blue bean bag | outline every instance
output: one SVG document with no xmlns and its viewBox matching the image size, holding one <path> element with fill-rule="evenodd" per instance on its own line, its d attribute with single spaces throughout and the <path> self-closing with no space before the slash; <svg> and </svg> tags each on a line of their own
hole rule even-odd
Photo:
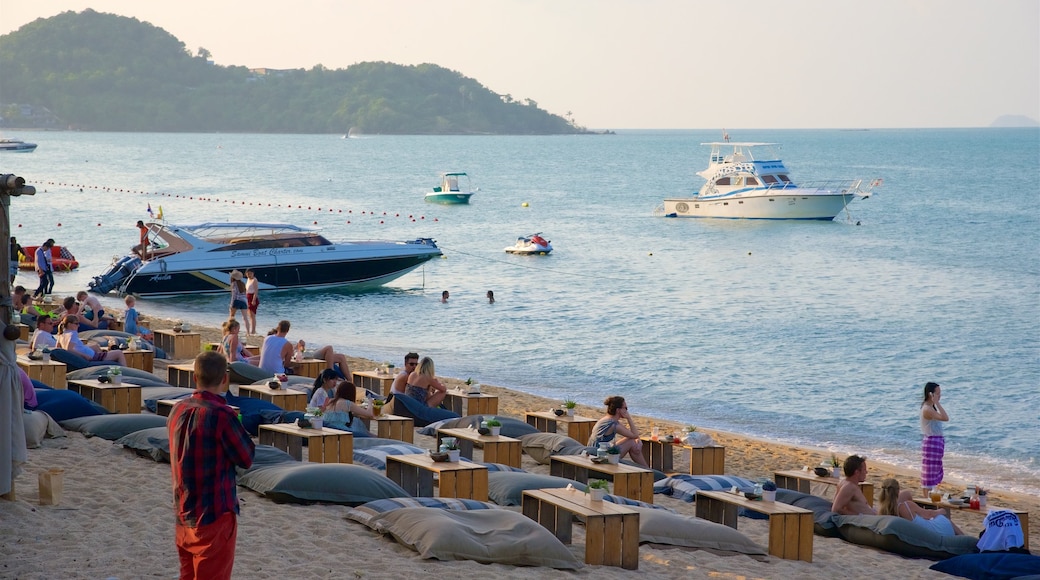
<svg viewBox="0 0 1040 580">
<path fill-rule="evenodd" d="M 45 412 L 58 422 L 83 417 L 108 414 L 107 410 L 75 392 L 66 390 L 37 387 L 36 392 L 38 404 L 35 410 Z M 34 381 L 34 385 L 41 384 Z"/>
<path fill-rule="evenodd" d="M 393 396 L 394 406 L 394 415 L 403 416 L 412 418 L 416 427 L 425 427 L 431 423 L 448 419 L 461 417 L 457 414 L 445 409 L 430 407 L 414 398 L 407 396 Z"/>
<path fill-rule="evenodd" d="M 50 354 L 53 361 L 64 363 L 69 371 L 74 371 L 96 366 L 111 366 L 116 364 L 111 361 L 87 361 L 82 357 L 66 350 L 62 349 L 52 349 Z"/>
<path fill-rule="evenodd" d="M 1004 552 L 985 552 L 981 553 L 961 555 L 938 562 L 932 565 L 930 569 L 949 574 L 975 580 L 991 580 L 1019 578 L 1031 578 L 1040 577 L 1040 556 L 1022 553 Z"/>
</svg>

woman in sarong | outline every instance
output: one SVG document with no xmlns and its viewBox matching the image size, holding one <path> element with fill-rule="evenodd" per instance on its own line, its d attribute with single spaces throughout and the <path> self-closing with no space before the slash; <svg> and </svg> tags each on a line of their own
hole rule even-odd
<svg viewBox="0 0 1040 580">
<path fill-rule="evenodd" d="M 922 446 L 922 487 L 927 488 L 934 488 L 941 483 L 944 475 L 943 468 L 943 459 L 945 443 L 943 435 L 944 423 L 949 421 L 949 417 L 946 411 L 940 403 L 941 393 L 941 388 L 939 384 L 934 382 L 927 382 L 924 388 L 924 399 L 921 406 L 921 414 L 920 423 L 923 437 Z"/>
</svg>

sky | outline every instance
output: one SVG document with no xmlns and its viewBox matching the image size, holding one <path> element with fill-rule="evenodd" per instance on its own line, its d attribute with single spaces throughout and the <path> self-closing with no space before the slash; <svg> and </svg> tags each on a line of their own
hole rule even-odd
<svg viewBox="0 0 1040 580">
<path fill-rule="evenodd" d="M 873 0 L 858 2 L 835 0 L 739 0 L 709 2 L 700 0 L 253 0 L 246 2 L 187 0 L 156 2 L 136 0 L 0 0 L 0 34 L 6 34 L 35 19 L 88 8 L 147 21 L 180 39 L 193 54 L 203 46 L 217 65 L 277 68 L 345 68 L 357 62 L 386 61 L 405 65 L 434 63 L 474 79 L 496 93 L 533 101 L 553 114 L 572 114 L 577 124 L 593 129 L 817 128 L 916 128 L 988 126 L 1001 115 L 1021 115 L 1040 121 L 1040 3 L 1036 0 Z"/>
</svg>

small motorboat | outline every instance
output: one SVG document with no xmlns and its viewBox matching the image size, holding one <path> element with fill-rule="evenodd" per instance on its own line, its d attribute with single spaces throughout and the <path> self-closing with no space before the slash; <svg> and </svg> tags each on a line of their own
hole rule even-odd
<svg viewBox="0 0 1040 580">
<path fill-rule="evenodd" d="M 69 250 L 62 246 L 54 245 L 51 249 L 52 266 L 55 272 L 64 272 L 78 269 L 79 263 Z M 22 270 L 35 270 L 35 256 L 38 246 L 23 246 L 22 251 L 18 257 L 18 267 Z"/>
<path fill-rule="evenodd" d="M 535 255 L 548 255 L 553 249 L 550 241 L 542 237 L 540 232 L 526 236 L 519 237 L 514 245 L 505 248 L 504 251 L 512 254 Z"/>
<path fill-rule="evenodd" d="M 36 148 L 38 144 L 26 142 L 20 140 L 7 138 L 2 138 L 0 141 L 0 152 L 25 152 L 23 153 L 33 152 Z"/>
<path fill-rule="evenodd" d="M 471 189 L 469 177 L 465 172 L 450 172 L 442 174 L 441 179 L 441 185 L 426 193 L 424 199 L 428 202 L 444 204 L 468 204 L 471 196 L 480 189 Z"/>
</svg>

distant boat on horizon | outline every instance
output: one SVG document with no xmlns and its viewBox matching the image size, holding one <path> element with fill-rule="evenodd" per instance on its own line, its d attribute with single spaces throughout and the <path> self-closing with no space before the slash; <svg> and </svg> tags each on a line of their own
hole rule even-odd
<svg viewBox="0 0 1040 580">
<path fill-rule="evenodd" d="M 17 152 L 26 153 L 33 152 L 36 148 L 38 144 L 25 142 L 20 140 L 8 138 L 0 138 L 0 152 Z"/>
</svg>

